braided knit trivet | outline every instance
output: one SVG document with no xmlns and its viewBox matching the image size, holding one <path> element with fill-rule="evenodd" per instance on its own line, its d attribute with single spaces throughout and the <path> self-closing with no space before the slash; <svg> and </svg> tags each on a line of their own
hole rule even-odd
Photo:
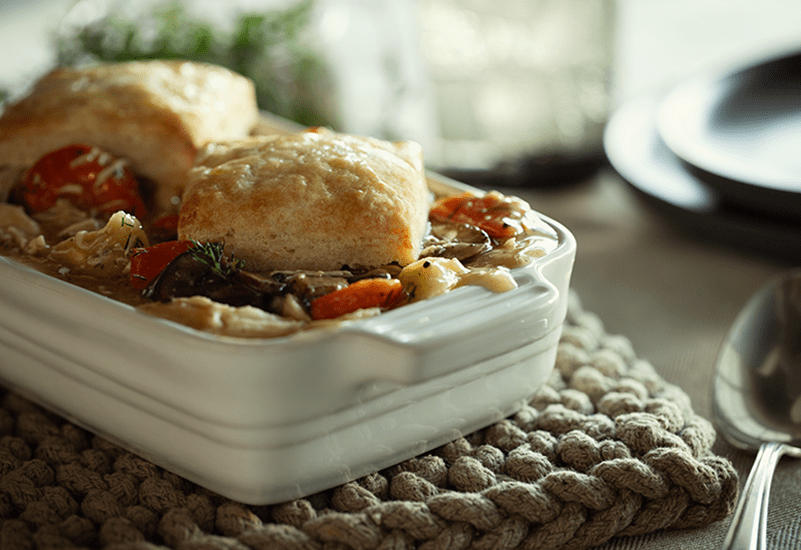
<svg viewBox="0 0 801 550">
<path fill-rule="evenodd" d="M 694 414 L 686 394 L 663 381 L 647 362 L 636 357 L 627 338 L 607 335 L 598 317 L 584 311 L 573 294 L 553 376 L 522 411 L 485 429 L 380 472 L 303 499 L 270 506 L 248 506 L 219 497 L 53 415 L 13 393 L 0 393 L 0 550 L 95 548 L 120 550 L 311 549 L 524 549 L 589 548 L 615 537 L 636 535 L 663 529 L 701 528 L 730 515 L 739 489 L 737 475 L 729 462 L 709 453 L 716 435 L 710 423 Z"/>
</svg>

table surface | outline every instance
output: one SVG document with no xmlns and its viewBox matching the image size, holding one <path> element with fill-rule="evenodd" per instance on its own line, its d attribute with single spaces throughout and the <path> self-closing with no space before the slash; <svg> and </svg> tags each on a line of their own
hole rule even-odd
<svg viewBox="0 0 801 550">
<path fill-rule="evenodd" d="M 679 386 L 689 395 L 697 413 L 711 419 L 710 386 L 715 358 L 727 328 L 749 296 L 773 275 L 792 266 L 786 261 L 760 257 L 683 233 L 669 220 L 658 215 L 610 169 L 589 180 L 565 188 L 548 190 L 514 189 L 538 210 L 568 226 L 580 243 L 572 283 L 586 309 L 600 315 L 609 333 L 627 335 L 639 357 L 649 360 L 666 380 Z M 798 43 L 801 24 L 801 3 L 796 0 L 703 0 L 620 0 L 614 85 L 614 101 L 619 104 L 635 95 L 671 86 L 692 73 L 754 57 Z M 41 34 L 49 23 L 43 15 L 50 5 L 52 18 L 71 2 L 52 0 L 24 4 L 0 1 L 0 35 L 7 45 L 21 45 L 28 55 L 5 56 L 0 66 L 0 78 L 49 59 Z M 787 458 L 780 463 L 773 486 L 769 524 L 769 546 L 777 548 L 801 539 L 801 472 L 798 462 Z M 601 548 L 611 549 L 685 548 L 704 549 L 719 548 L 726 529 L 725 522 L 700 531 L 657 533 L 637 538 L 612 541 Z M 736 450 L 719 438 L 714 451 L 732 461 L 744 482 L 754 455 Z"/>
</svg>

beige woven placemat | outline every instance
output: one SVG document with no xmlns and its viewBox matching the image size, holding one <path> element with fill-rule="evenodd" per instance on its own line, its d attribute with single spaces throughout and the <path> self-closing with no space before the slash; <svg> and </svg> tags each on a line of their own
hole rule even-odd
<svg viewBox="0 0 801 550">
<path fill-rule="evenodd" d="M 553 376 L 524 409 L 508 419 L 396 466 L 308 498 L 271 506 L 245 506 L 210 493 L 41 409 L 13 393 L 0 392 L 0 550 L 102 548 L 118 550 L 191 549 L 426 549 L 587 549 L 611 539 L 665 529 L 702 528 L 731 514 L 738 491 L 737 474 L 729 462 L 710 453 L 716 434 L 709 422 L 695 414 L 684 391 L 663 381 L 648 362 L 637 357 L 626 337 L 607 335 L 598 317 L 585 311 L 573 294 Z"/>
</svg>

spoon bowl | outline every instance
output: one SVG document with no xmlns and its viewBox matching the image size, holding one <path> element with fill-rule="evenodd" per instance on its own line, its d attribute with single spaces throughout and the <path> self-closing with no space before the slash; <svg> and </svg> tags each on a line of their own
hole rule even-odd
<svg viewBox="0 0 801 550">
<path fill-rule="evenodd" d="M 757 457 L 745 485 L 724 543 L 726 549 L 765 549 L 768 500 L 773 471 L 782 455 L 801 457 L 801 269 L 791 271 L 773 279 L 752 297 L 736 318 L 725 339 L 718 357 L 713 385 L 713 413 L 715 421 L 723 435 L 733 446 L 748 450 L 758 450 Z"/>
</svg>

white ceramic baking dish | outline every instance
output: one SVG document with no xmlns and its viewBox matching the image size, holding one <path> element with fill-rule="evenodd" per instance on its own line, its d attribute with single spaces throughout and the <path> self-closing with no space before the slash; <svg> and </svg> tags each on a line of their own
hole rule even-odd
<svg viewBox="0 0 801 550">
<path fill-rule="evenodd" d="M 69 419 L 210 490 L 249 504 L 269 504 L 308 495 L 403 461 L 498 420 L 516 411 L 551 373 L 567 305 L 567 294 L 576 248 L 574 236 L 558 222 L 545 218 L 560 235 L 557 249 L 529 266 L 513 270 L 519 288 L 498 295 L 479 287 L 466 287 L 328 332 L 316 331 L 283 338 L 256 340 L 213 336 L 143 314 L 128 306 L 0 258 L 0 381 Z M 432 189 L 457 191 L 465 187 L 432 175 Z"/>
</svg>

